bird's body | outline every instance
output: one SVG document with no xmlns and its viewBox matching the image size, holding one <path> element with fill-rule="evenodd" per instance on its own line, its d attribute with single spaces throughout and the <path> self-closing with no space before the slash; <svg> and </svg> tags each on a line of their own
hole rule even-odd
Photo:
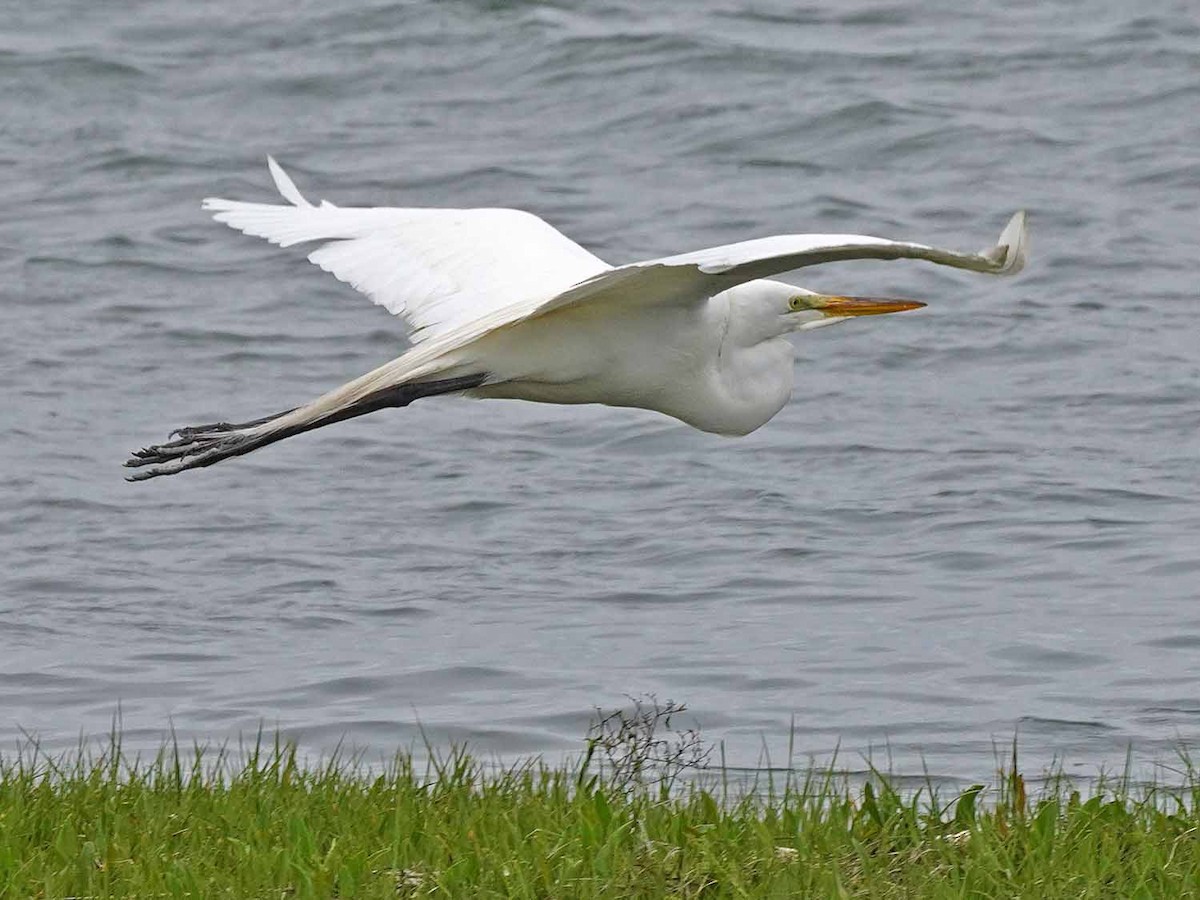
<svg viewBox="0 0 1200 900">
<path fill-rule="evenodd" d="M 1013 217 L 996 247 L 976 255 L 858 235 L 781 235 L 618 267 L 609 266 L 535 216 L 516 210 L 353 209 L 310 204 L 272 159 L 271 174 L 289 206 L 207 199 L 220 221 L 283 246 L 306 241 L 325 241 L 308 258 L 408 322 L 412 350 L 302 407 L 239 425 L 223 423 L 180 429 L 178 439 L 136 452 L 126 465 L 139 468 L 132 481 L 202 467 L 300 433 L 358 415 L 444 393 L 566 404 L 596 403 L 661 411 L 701 430 L 726 435 L 745 435 L 767 422 L 788 402 L 793 386 L 793 347 L 786 335 L 850 318 L 918 308 L 918 302 L 820 295 L 768 278 L 791 269 L 837 260 L 915 258 L 976 271 L 1007 274 L 1023 266 L 1026 242 L 1023 213 Z"/>
<path fill-rule="evenodd" d="M 746 320 L 735 315 L 734 310 L 769 291 L 785 299 L 797 293 L 796 287 L 763 280 L 739 286 L 692 305 L 667 305 L 633 302 L 606 308 L 585 305 L 552 312 L 505 330 L 490 333 L 473 344 L 467 358 L 486 359 L 496 382 L 467 392 L 472 396 L 516 399 L 563 404 L 596 404 L 657 410 L 704 431 L 726 435 L 744 435 L 763 425 L 785 405 L 792 390 L 794 349 L 781 332 L 772 339 L 745 341 L 743 331 Z"/>
</svg>

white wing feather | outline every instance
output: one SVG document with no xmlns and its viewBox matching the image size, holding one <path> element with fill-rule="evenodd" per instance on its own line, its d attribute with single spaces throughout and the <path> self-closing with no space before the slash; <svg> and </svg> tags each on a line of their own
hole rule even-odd
<svg viewBox="0 0 1200 900">
<path fill-rule="evenodd" d="M 319 207 L 309 203 L 274 160 L 267 160 L 276 185 L 289 206 L 208 198 L 203 205 L 220 222 L 283 247 L 311 241 L 324 242 L 307 256 L 311 262 L 367 295 L 374 302 L 407 321 L 414 342 L 451 332 L 492 312 L 528 299 L 546 300 L 572 286 L 606 271 L 611 267 L 535 215 L 514 209 L 444 209 L 342 208 L 323 201 Z"/>
<path fill-rule="evenodd" d="M 607 270 L 541 304 L 532 305 L 521 317 L 527 318 L 571 305 L 621 299 L 660 302 L 687 302 L 709 297 L 742 283 L 769 277 L 797 269 L 825 263 L 859 259 L 918 259 L 986 274 L 1012 275 L 1024 268 L 1029 244 L 1024 211 L 1013 214 L 994 247 L 975 253 L 964 253 L 915 243 L 895 241 L 871 236 L 843 234 L 806 234 L 773 236 L 635 263 Z"/>
</svg>

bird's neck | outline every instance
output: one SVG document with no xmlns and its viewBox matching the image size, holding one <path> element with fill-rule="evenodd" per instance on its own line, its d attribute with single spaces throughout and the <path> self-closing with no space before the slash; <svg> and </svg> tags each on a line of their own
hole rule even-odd
<svg viewBox="0 0 1200 900">
<path fill-rule="evenodd" d="M 752 431 L 770 419 L 787 403 L 792 391 L 794 350 L 790 342 L 784 337 L 789 331 L 785 318 L 774 311 L 779 307 L 748 291 L 739 297 L 737 289 L 729 291 L 726 326 L 717 361 L 718 393 L 724 402 L 726 427 L 717 430 L 729 434 L 743 434 Z"/>
</svg>

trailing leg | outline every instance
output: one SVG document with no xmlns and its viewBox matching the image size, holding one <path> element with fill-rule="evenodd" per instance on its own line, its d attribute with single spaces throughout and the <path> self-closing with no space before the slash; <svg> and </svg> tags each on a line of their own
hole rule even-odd
<svg viewBox="0 0 1200 900">
<path fill-rule="evenodd" d="M 373 391 L 343 406 L 320 412 L 299 421 L 292 421 L 300 408 L 238 425 L 226 423 L 186 427 L 171 433 L 179 439 L 134 451 L 124 466 L 142 469 L 126 477 L 132 482 L 208 466 L 226 459 L 244 454 L 292 436 L 382 409 L 406 406 L 417 399 L 468 390 L 480 386 L 489 377 L 485 372 L 459 377 L 402 384 Z"/>
</svg>

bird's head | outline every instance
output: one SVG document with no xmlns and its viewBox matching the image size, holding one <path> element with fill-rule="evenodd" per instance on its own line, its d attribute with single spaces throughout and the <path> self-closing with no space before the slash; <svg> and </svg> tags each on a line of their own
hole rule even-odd
<svg viewBox="0 0 1200 900">
<path fill-rule="evenodd" d="M 761 280 L 736 287 L 727 292 L 731 314 L 729 339 L 740 346 L 754 346 L 763 341 L 777 339 L 791 332 L 808 330 L 864 316 L 879 315 L 921 308 L 926 304 L 912 300 L 820 294 L 778 281 Z"/>
<path fill-rule="evenodd" d="M 786 298 L 787 308 L 784 312 L 784 317 L 789 326 L 788 331 L 808 330 L 832 324 L 856 317 L 879 315 L 917 309 L 927 305 L 913 300 L 817 294 L 807 292 L 797 293 L 793 292 Z"/>
</svg>

